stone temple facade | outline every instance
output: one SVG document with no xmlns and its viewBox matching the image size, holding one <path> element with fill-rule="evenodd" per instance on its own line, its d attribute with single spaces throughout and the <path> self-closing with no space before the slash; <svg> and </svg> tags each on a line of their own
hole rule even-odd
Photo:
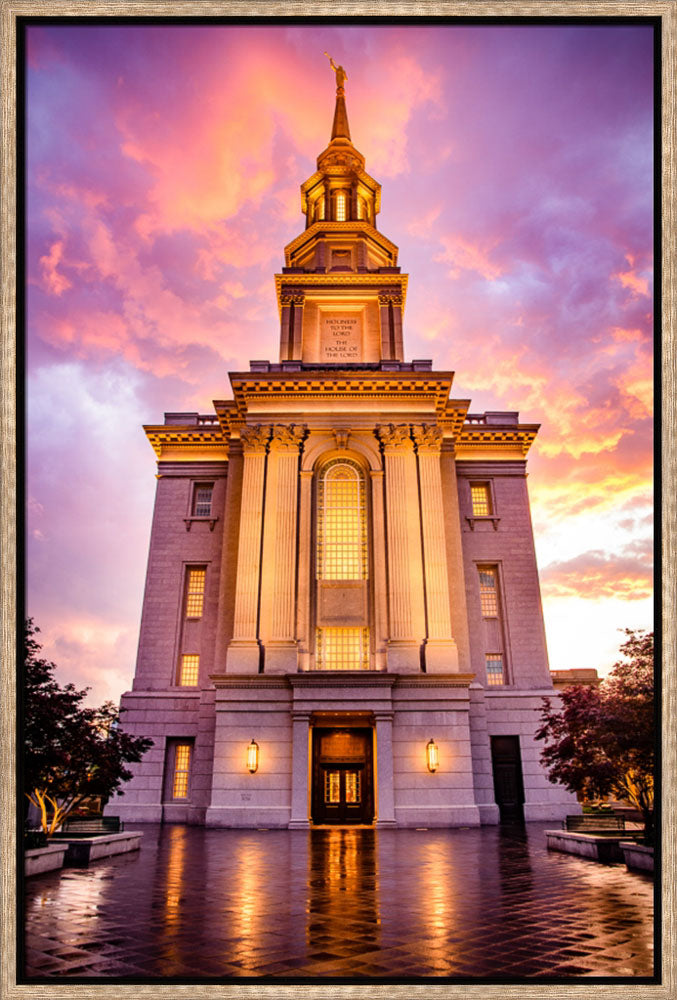
<svg viewBox="0 0 677 1000">
<path fill-rule="evenodd" d="M 331 140 L 301 191 L 305 228 L 284 250 L 284 266 L 275 279 L 281 327 L 279 362 L 252 361 L 248 372 L 231 373 L 232 398 L 215 401 L 213 414 L 167 413 L 163 424 L 144 428 L 157 457 L 157 487 L 135 681 L 122 700 L 125 728 L 155 741 L 124 790 L 107 808 L 129 821 L 182 822 L 222 827 L 295 828 L 334 822 L 404 827 L 465 826 L 562 817 L 576 804 L 570 795 L 547 781 L 534 740 L 542 695 L 552 695 L 526 480 L 526 456 L 538 429 L 511 412 L 468 413 L 469 401 L 451 397 L 453 372 L 433 370 L 431 360 L 405 360 L 402 323 L 408 279 L 398 266 L 398 248 L 375 227 L 381 193 L 350 137 L 340 66 Z"/>
</svg>

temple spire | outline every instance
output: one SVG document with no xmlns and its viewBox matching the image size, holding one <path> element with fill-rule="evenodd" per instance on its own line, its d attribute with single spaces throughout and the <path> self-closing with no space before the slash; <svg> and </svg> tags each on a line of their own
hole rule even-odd
<svg viewBox="0 0 677 1000">
<path fill-rule="evenodd" d="M 323 53 L 329 58 L 330 64 L 336 75 L 336 103 L 331 136 L 332 141 L 338 138 L 351 140 L 345 99 L 344 81 L 348 78 L 342 65 L 337 66 L 327 52 Z"/>
</svg>

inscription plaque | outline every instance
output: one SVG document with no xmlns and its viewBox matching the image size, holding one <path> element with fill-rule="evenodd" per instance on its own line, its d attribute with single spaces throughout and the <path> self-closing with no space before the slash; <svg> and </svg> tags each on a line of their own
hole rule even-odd
<svg viewBox="0 0 677 1000">
<path fill-rule="evenodd" d="M 320 346 L 321 360 L 329 363 L 348 362 L 360 362 L 362 352 L 362 314 L 351 312 L 321 312 L 320 317 Z"/>
</svg>

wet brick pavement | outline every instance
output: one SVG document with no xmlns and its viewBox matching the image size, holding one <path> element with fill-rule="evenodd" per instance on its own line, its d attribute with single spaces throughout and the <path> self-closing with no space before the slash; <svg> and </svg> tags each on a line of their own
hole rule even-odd
<svg viewBox="0 0 677 1000">
<path fill-rule="evenodd" d="M 245 831 L 144 825 L 141 851 L 75 869 L 33 877 L 25 882 L 26 904 L 25 973 L 31 982 L 54 977 L 210 978 L 269 977 L 292 979 L 339 977 L 366 979 L 425 977 L 495 978 L 644 977 L 653 975 L 652 927 L 653 882 L 649 876 L 627 872 L 624 865 L 607 866 L 546 850 L 544 832 L 553 822 L 518 828 L 427 830 L 318 829 L 311 831 Z"/>
</svg>

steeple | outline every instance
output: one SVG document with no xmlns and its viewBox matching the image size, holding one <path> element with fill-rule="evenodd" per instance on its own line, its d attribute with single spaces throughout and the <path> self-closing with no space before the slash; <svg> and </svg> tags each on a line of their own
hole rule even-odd
<svg viewBox="0 0 677 1000">
<path fill-rule="evenodd" d="M 365 159 L 351 141 L 345 98 L 346 71 L 326 53 L 336 77 L 336 99 L 330 143 L 317 158 L 317 170 L 301 186 L 301 200 L 306 229 L 285 247 L 285 265 L 276 280 L 281 322 L 280 361 L 310 364 L 378 364 L 403 360 L 402 315 L 407 279 L 400 271 L 397 247 L 376 229 L 376 217 L 380 209 L 380 184 L 365 171 Z"/>
<path fill-rule="evenodd" d="M 345 97 L 344 83 L 347 78 L 344 68 L 335 64 L 331 56 L 325 52 L 336 75 L 336 103 L 331 136 L 332 141 L 338 138 L 342 138 L 350 140 L 350 134 Z"/>
</svg>

